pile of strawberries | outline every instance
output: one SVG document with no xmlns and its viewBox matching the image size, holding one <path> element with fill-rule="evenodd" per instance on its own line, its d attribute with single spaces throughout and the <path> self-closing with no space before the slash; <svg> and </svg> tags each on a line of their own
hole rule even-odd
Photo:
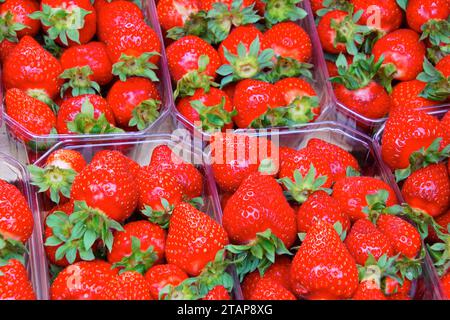
<svg viewBox="0 0 450 320">
<path fill-rule="evenodd" d="M 448 158 L 450 154 L 450 113 L 446 113 L 441 120 L 437 117 L 420 110 L 410 110 L 403 108 L 391 113 L 384 129 L 381 142 L 383 160 L 395 173 L 396 179 L 400 186 L 403 197 L 407 205 L 402 210 L 402 214 L 416 223 L 423 239 L 426 240 L 428 249 L 435 263 L 436 269 L 442 278 L 441 282 L 446 294 L 450 299 L 450 276 L 448 272 L 450 257 L 450 238 L 449 234 L 450 222 L 450 190 L 449 163 Z"/>
<path fill-rule="evenodd" d="M 64 134 L 99 134 L 143 130 L 158 118 L 162 102 L 155 82 L 159 79 L 155 72 L 160 59 L 161 45 L 158 35 L 144 20 L 143 11 L 130 1 L 104 1 L 75 0 L 69 2 L 61 0 L 43 0 L 39 3 L 34 0 L 7 0 L 0 5 L 1 31 L 0 56 L 3 68 L 2 78 L 5 89 L 5 112 L 15 123 L 12 130 L 21 140 L 29 141 L 23 130 L 35 135 Z"/>
<path fill-rule="evenodd" d="M 0 178 L 0 300 L 22 299 L 27 300 L 35 300 L 36 296 L 34 292 L 26 270 L 24 258 L 27 251 L 25 245 L 32 235 L 34 222 L 32 212 L 25 197 L 17 187 Z"/>
<path fill-rule="evenodd" d="M 379 119 L 384 117 L 391 111 L 401 107 L 412 109 L 443 104 L 450 100 L 450 25 L 449 20 L 450 6 L 447 0 L 388 0 L 384 1 L 362 0 L 335 1 L 331 0 L 310 0 L 313 10 L 317 16 L 319 38 L 326 55 L 329 72 L 337 100 L 361 116 L 371 119 Z"/>
<path fill-rule="evenodd" d="M 248 1 L 238 0 L 216 1 L 184 1 L 160 0 L 157 5 L 159 21 L 166 36 L 168 65 L 172 79 L 176 84 L 175 98 L 178 112 L 184 117 L 184 121 L 206 132 L 236 128 L 256 128 L 290 126 L 313 121 L 319 116 L 321 109 L 317 92 L 312 85 L 311 59 L 313 50 L 310 37 L 306 31 L 295 22 L 305 17 L 307 12 L 297 6 L 300 1 L 285 1 L 276 5 L 269 1 Z"/>
</svg>

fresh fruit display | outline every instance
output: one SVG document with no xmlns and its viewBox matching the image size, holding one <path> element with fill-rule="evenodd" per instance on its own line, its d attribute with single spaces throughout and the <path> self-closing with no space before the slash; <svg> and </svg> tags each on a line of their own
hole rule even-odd
<svg viewBox="0 0 450 320">
<path fill-rule="evenodd" d="M 313 78 L 313 46 L 310 34 L 300 25 L 300 21 L 306 17 L 307 12 L 298 5 L 302 1 L 284 1 L 268 4 L 262 7 L 258 1 L 231 0 L 227 1 L 159 1 L 157 5 L 158 17 L 166 38 L 168 66 L 176 89 L 174 93 L 177 112 L 182 122 L 190 128 L 195 128 L 208 133 L 236 128 L 290 127 L 314 121 L 320 116 L 323 105 L 319 98 L 322 88 Z"/>
</svg>

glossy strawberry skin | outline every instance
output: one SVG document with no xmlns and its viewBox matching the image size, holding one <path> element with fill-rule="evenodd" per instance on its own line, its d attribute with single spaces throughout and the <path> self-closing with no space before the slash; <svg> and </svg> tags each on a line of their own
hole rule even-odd
<svg viewBox="0 0 450 320">
<path fill-rule="evenodd" d="M 418 80 L 411 80 L 398 83 L 394 88 L 390 96 L 391 98 L 392 108 L 400 108 L 415 109 L 439 104 L 439 102 L 427 99 L 419 96 L 420 93 L 425 89 L 426 83 Z"/>
<path fill-rule="evenodd" d="M 203 177 L 201 173 L 193 164 L 186 162 L 177 155 L 166 145 L 160 145 L 153 150 L 150 162 L 150 166 L 160 171 L 164 171 L 175 177 L 175 178 L 182 187 L 183 194 L 190 198 L 199 197 L 203 191 Z"/>
<path fill-rule="evenodd" d="M 237 244 L 246 244 L 255 239 L 257 233 L 265 231 L 269 229 L 280 239 L 281 239 L 287 248 L 291 247 L 296 239 L 296 228 L 295 214 L 293 210 L 285 199 L 281 188 L 273 177 L 257 173 L 253 173 L 244 180 L 234 195 L 229 199 L 223 213 L 223 225 L 229 236 L 232 243 Z"/>
<path fill-rule="evenodd" d="M 444 77 L 449 77 L 450 75 L 450 55 L 448 55 L 439 60 L 439 62 L 435 65 L 436 69 L 442 73 Z"/>
<path fill-rule="evenodd" d="M 141 167 L 137 162 L 130 158 L 124 155 L 121 151 L 117 150 L 109 150 L 105 149 L 97 152 L 93 157 L 91 162 L 99 161 L 103 161 L 107 162 L 112 159 L 120 162 L 125 166 L 126 166 L 129 172 L 132 177 L 132 179 L 137 180 L 138 175 L 141 169 Z"/>
<path fill-rule="evenodd" d="M 371 177 L 363 176 L 361 177 L 349 177 L 338 180 L 334 186 L 333 191 L 333 196 L 339 203 L 344 213 L 348 215 L 351 221 L 355 221 L 359 219 L 366 218 L 366 214 L 362 210 L 367 206 L 366 195 L 375 194 L 381 190 L 386 190 L 389 194 L 386 205 L 391 206 L 397 204 L 396 196 L 394 190 L 387 184 L 381 180 Z"/>
<path fill-rule="evenodd" d="M 83 157 L 81 153 L 75 150 L 67 149 L 60 149 L 51 153 L 48 157 L 45 162 L 45 166 L 56 166 L 65 169 L 71 169 L 76 172 L 80 172 L 87 164 Z"/>
<path fill-rule="evenodd" d="M 425 57 L 425 46 L 419 39 L 419 35 L 414 31 L 407 29 L 399 29 L 384 36 L 375 43 L 372 51 L 377 62 L 383 54 L 384 58 L 383 64 L 393 63 L 397 70 L 394 76 L 394 79 L 404 81 L 414 80 L 423 69 L 423 61 Z"/>
<path fill-rule="evenodd" d="M 173 43 L 167 47 L 167 56 L 169 69 L 173 80 L 177 81 L 190 71 L 198 69 L 198 61 L 201 56 L 205 55 L 209 57 L 209 63 L 203 73 L 213 78 L 216 78 L 216 71 L 220 66 L 221 64 L 219 56 L 217 52 L 210 44 L 198 37 L 194 36 L 186 36 Z"/>
<path fill-rule="evenodd" d="M 239 128 L 245 128 L 249 127 L 253 120 L 254 120 L 266 112 L 270 108 L 275 108 L 285 106 L 284 98 L 274 85 L 263 81 L 250 79 L 246 79 L 239 82 L 236 87 L 233 99 L 233 105 L 237 111 L 237 115 L 233 119 L 236 124 Z"/>
<path fill-rule="evenodd" d="M 350 0 L 354 7 L 354 12 L 358 12 L 360 10 L 364 10 L 363 14 L 358 22 L 362 25 L 368 25 L 369 27 L 377 29 L 385 33 L 388 33 L 398 29 L 401 25 L 403 20 L 403 13 L 401 9 L 398 5 L 395 0 L 385 0 L 381 1 L 371 0 Z M 378 21 L 376 16 L 373 16 L 379 14 L 379 19 L 380 25 L 375 25 Z"/>
<path fill-rule="evenodd" d="M 344 242 L 348 250 L 355 260 L 357 264 L 364 266 L 370 254 L 378 261 L 381 256 L 386 255 L 390 257 L 394 255 L 394 251 L 390 243 L 390 241 L 383 233 L 379 231 L 373 223 L 365 219 L 360 219 L 355 222 L 352 227 Z"/>
<path fill-rule="evenodd" d="M 354 295 L 353 294 L 352 300 L 388 300 L 379 287 L 373 280 L 368 280 L 361 282 L 358 286 L 358 288 Z"/>
<path fill-rule="evenodd" d="M 155 84 L 148 79 L 137 77 L 127 78 L 127 81 L 119 81 L 115 82 L 108 92 L 106 99 L 113 113 L 118 125 L 121 127 L 127 128 L 132 117 L 132 112 L 139 104 L 145 100 L 152 99 L 161 101 L 161 97 Z"/>
<path fill-rule="evenodd" d="M 409 27 L 415 31 L 421 33 L 422 31 L 422 26 L 430 20 L 446 20 L 450 13 L 449 5 L 447 0 L 409 0 L 407 4 L 406 11 L 406 17 Z"/>
<path fill-rule="evenodd" d="M 447 273 L 446 275 L 441 278 L 441 285 L 443 289 L 444 295 L 448 298 L 446 299 L 450 299 L 450 273 Z"/>
<path fill-rule="evenodd" d="M 302 27 L 293 22 L 283 22 L 277 24 L 264 33 L 264 41 L 266 46 L 273 49 L 276 56 L 280 56 L 286 58 L 291 58 L 301 62 L 307 62 L 311 59 L 312 53 L 312 44 L 309 36 Z"/>
<path fill-rule="evenodd" d="M 181 203 L 174 208 L 170 221 L 169 230 L 166 243 L 166 258 L 169 263 L 176 265 L 192 276 L 198 276 L 208 262 L 213 261 L 218 251 L 222 249 L 229 242 L 227 234 L 225 230 L 221 225 L 206 214 L 198 210 L 191 205 L 186 203 Z"/>
<path fill-rule="evenodd" d="M 317 96 L 317 94 L 312 86 L 306 81 L 300 78 L 285 78 L 275 83 L 276 88 L 280 91 L 284 98 L 285 104 L 287 105 L 291 103 L 296 99 L 305 96 Z"/>
<path fill-rule="evenodd" d="M 232 300 L 229 293 L 228 292 L 225 287 L 221 286 L 217 286 L 208 292 L 208 294 L 201 300 Z"/>
<path fill-rule="evenodd" d="M 338 54 L 342 52 L 346 52 L 345 44 L 341 43 L 337 43 L 335 47 L 334 43 L 334 39 L 337 37 L 336 32 L 331 26 L 331 22 L 334 21 L 338 23 L 344 20 L 344 19 L 348 14 L 347 12 L 339 10 L 332 10 L 327 13 L 321 18 L 317 27 L 318 34 L 324 51 L 333 54 Z"/>
<path fill-rule="evenodd" d="M 435 218 L 446 211 L 450 204 L 450 182 L 448 176 L 448 172 L 445 164 L 431 164 L 431 165 L 413 172 L 405 181 L 402 188 L 402 193 L 405 200 L 410 206 L 424 211 Z"/>
<path fill-rule="evenodd" d="M 113 300 L 117 299 L 119 284 L 117 270 L 112 269 L 112 266 L 108 263 L 100 260 L 90 261 L 91 262 L 82 261 L 69 266 L 59 273 L 52 284 L 50 289 L 52 300 Z"/>
<path fill-rule="evenodd" d="M 159 20 L 161 25 L 163 29 L 167 31 L 174 27 L 182 27 L 188 18 L 190 14 L 196 13 L 200 10 L 202 5 L 201 1 L 193 0 L 181 0 L 176 1 L 172 0 L 160 0 L 157 4 L 157 11 Z"/>
<path fill-rule="evenodd" d="M 25 268 L 22 263 L 17 260 L 13 259 L 8 261 L 6 265 L 0 267 L 1 280 L 0 283 L 0 300 L 36 300 L 36 296 L 34 292 L 31 284 L 28 278 L 27 272 Z"/>
<path fill-rule="evenodd" d="M 5 39 L 6 40 L 1 41 L 0 44 L 0 62 L 1 62 L 5 61 L 6 57 L 10 54 L 17 45 L 17 43 L 13 42 L 10 41 Z"/>
<path fill-rule="evenodd" d="M 296 300 L 296 297 L 287 289 L 279 283 L 275 281 L 267 279 L 261 279 L 256 285 L 249 299 L 252 300 Z"/>
<path fill-rule="evenodd" d="M 332 226 L 326 222 L 320 220 L 312 227 L 311 227 L 294 258 L 291 269 L 291 279 L 293 288 L 297 294 L 306 297 L 319 294 L 324 294 L 335 299 L 341 299 L 350 298 L 356 290 L 358 285 L 358 272 L 355 262 L 340 239 L 339 236 Z"/>
<path fill-rule="evenodd" d="M 159 293 L 161 289 L 168 285 L 176 286 L 189 277 L 182 269 L 175 265 L 171 264 L 155 265 L 147 271 L 145 275 L 145 279 L 150 287 L 150 293 L 153 299 L 158 300 L 159 298 Z"/>
<path fill-rule="evenodd" d="M 14 17 L 14 22 L 23 24 L 27 27 L 23 29 L 16 32 L 17 38 L 19 39 L 26 35 L 35 36 L 39 31 L 41 25 L 39 20 L 31 19 L 28 15 L 34 12 L 39 10 L 39 5 L 36 1 L 32 0 L 8 0 L 3 2 L 0 8 L 0 15 L 4 16 L 9 11 Z"/>
<path fill-rule="evenodd" d="M 150 293 L 150 288 L 144 276 L 137 272 L 129 271 L 119 274 L 119 285 L 118 300 L 153 300 Z"/>
<path fill-rule="evenodd" d="M 93 74 L 89 76 L 90 80 L 96 82 L 100 85 L 108 84 L 113 79 L 112 70 L 112 65 L 107 53 L 105 44 L 98 42 L 89 42 L 88 44 L 73 46 L 64 51 L 60 59 L 61 64 L 64 70 L 76 67 L 90 66 Z"/>
<path fill-rule="evenodd" d="M 10 53 L 4 61 L 3 68 L 3 83 L 6 89 L 15 88 L 21 89 L 25 91 L 33 89 L 42 90 L 51 98 L 55 97 L 59 92 L 62 81 L 59 77 L 63 70 L 58 60 L 44 49 L 31 36 L 24 36 Z"/>
</svg>

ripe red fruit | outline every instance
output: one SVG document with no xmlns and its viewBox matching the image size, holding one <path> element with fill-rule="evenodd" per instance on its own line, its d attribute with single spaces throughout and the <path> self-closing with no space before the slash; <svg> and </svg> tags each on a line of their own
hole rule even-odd
<svg viewBox="0 0 450 320">
<path fill-rule="evenodd" d="M 372 51 L 377 62 L 383 54 L 384 58 L 383 65 L 391 63 L 396 67 L 396 71 L 394 75 L 394 79 L 404 81 L 414 80 L 423 69 L 423 63 L 425 56 L 425 46 L 419 39 L 419 35 L 414 31 L 407 29 L 399 29 L 384 36 L 375 42 Z"/>
<path fill-rule="evenodd" d="M 108 160 L 113 159 L 113 158 L 118 160 L 116 161 L 122 162 L 128 169 L 130 173 L 134 180 L 136 180 L 141 169 L 141 167 L 137 162 L 130 158 L 124 155 L 121 151 L 115 150 L 109 150 L 105 149 L 100 151 L 95 154 L 91 161 L 91 162 L 98 161 L 103 161 L 108 162 Z"/>
<path fill-rule="evenodd" d="M 412 80 L 410 81 L 405 81 L 401 82 L 394 86 L 393 90 L 391 94 L 391 101 L 393 109 L 400 108 L 415 109 L 439 104 L 439 102 L 424 98 L 418 95 L 426 88 L 426 83 L 418 80 Z"/>
<path fill-rule="evenodd" d="M 252 300 L 296 300 L 296 297 L 286 288 L 279 283 L 275 281 L 268 279 L 261 279 L 256 285 L 249 299 Z"/>
<path fill-rule="evenodd" d="M 441 227 L 441 231 L 445 234 L 448 234 L 448 229 L 447 231 L 448 226 L 450 223 L 450 211 L 447 211 L 447 212 L 435 218 L 436 223 Z M 427 238 L 428 241 L 432 243 L 439 242 L 441 241 L 436 234 L 436 233 L 432 227 L 430 225 L 429 230 L 429 234 Z"/>
<path fill-rule="evenodd" d="M 448 273 L 442 277 L 441 280 L 440 280 L 444 295 L 448 298 L 446 299 L 450 299 L 450 273 Z"/>
<path fill-rule="evenodd" d="M 409 0 L 407 4 L 406 11 L 406 16 L 409 27 L 417 32 L 421 33 L 423 31 L 422 27 L 431 20 L 447 20 L 450 13 L 449 4 L 447 0 Z"/>
<path fill-rule="evenodd" d="M 27 272 L 25 268 L 21 262 L 17 260 L 13 259 L 8 261 L 5 265 L 0 266 L 0 300 L 36 300 L 36 296 L 34 292 L 31 284 L 28 278 Z"/>
<path fill-rule="evenodd" d="M 221 286 L 217 286 L 208 292 L 208 294 L 201 300 L 231 300 L 230 294 L 228 292 L 225 287 Z"/>
<path fill-rule="evenodd" d="M 218 251 L 228 244 L 228 236 L 224 229 L 221 225 L 206 214 L 198 210 L 191 205 L 186 203 L 181 203 L 174 208 L 170 221 L 169 230 L 166 243 L 166 258 L 168 263 L 176 265 L 188 274 L 192 276 L 198 276 L 208 262 L 213 261 Z"/>
<path fill-rule="evenodd" d="M 157 10 L 159 21 L 163 29 L 167 31 L 174 27 L 182 27 L 191 14 L 198 12 L 201 8 L 202 3 L 197 0 L 160 0 L 157 4 Z"/>
<path fill-rule="evenodd" d="M 354 295 L 353 294 L 352 300 L 387 300 L 386 296 L 384 295 L 379 286 L 375 281 L 376 280 L 366 280 L 361 282 L 358 286 L 357 290 Z"/>
<path fill-rule="evenodd" d="M 145 275 L 145 279 L 150 287 L 150 293 L 153 299 L 158 300 L 159 298 L 159 293 L 161 289 L 168 285 L 176 286 L 188 278 L 188 276 L 182 269 L 175 265 L 171 264 L 164 264 L 162 265 L 156 265 L 149 269 Z"/>
<path fill-rule="evenodd" d="M 150 288 L 144 276 L 137 272 L 129 271 L 123 273 L 119 275 L 119 280 L 118 300 L 153 300 L 150 293 Z"/>
<path fill-rule="evenodd" d="M 280 91 L 284 98 L 285 104 L 286 105 L 293 103 L 296 99 L 300 99 L 305 96 L 317 96 L 317 94 L 313 87 L 306 81 L 300 78 L 285 78 L 275 83 L 276 88 Z"/>
<path fill-rule="evenodd" d="M 41 25 L 40 22 L 29 17 L 32 13 L 39 10 L 39 5 L 36 1 L 32 0 L 8 0 L 3 2 L 0 8 L 0 14 L 3 18 L 5 20 L 6 30 L 3 31 L 4 38 L 13 41 L 21 38 L 26 35 L 35 36 L 39 31 Z M 24 25 L 25 27 L 18 30 L 14 30 L 17 23 Z"/>
<path fill-rule="evenodd" d="M 365 25 L 372 29 L 376 29 L 386 33 L 388 33 L 398 29 L 401 25 L 403 20 L 403 13 L 401 8 L 400 8 L 395 0 L 385 0 L 381 1 L 373 0 L 350 0 L 354 7 L 354 12 L 358 12 L 360 10 L 365 10 L 359 21 L 360 24 Z"/>
</svg>

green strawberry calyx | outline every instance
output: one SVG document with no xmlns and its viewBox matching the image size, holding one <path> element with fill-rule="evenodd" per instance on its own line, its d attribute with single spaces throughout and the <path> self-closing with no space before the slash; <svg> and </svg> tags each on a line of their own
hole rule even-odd
<svg viewBox="0 0 450 320">
<path fill-rule="evenodd" d="M 144 251 L 141 247 L 141 243 L 139 238 L 131 236 L 131 253 L 123 258 L 122 260 L 113 264 L 113 267 L 120 269 L 118 273 L 122 273 L 128 271 L 135 271 L 140 273 L 144 275 L 147 270 L 152 267 L 154 263 L 158 260 L 158 255 L 154 250 L 154 246 L 150 246 L 146 249 Z"/>
<path fill-rule="evenodd" d="M 98 83 L 90 79 L 90 77 L 93 73 L 92 69 L 87 65 L 86 66 L 76 67 L 70 68 L 63 71 L 59 77 L 62 79 L 66 80 L 66 81 L 61 88 L 61 97 L 63 97 L 65 92 L 70 88 L 72 96 L 76 96 L 88 94 L 93 94 L 100 93 L 100 87 Z"/>
<path fill-rule="evenodd" d="M 7 11 L 4 15 L 0 16 L 0 41 L 1 43 L 4 39 L 5 40 L 12 42 L 18 42 L 17 31 L 19 31 L 29 27 L 21 23 L 17 22 L 15 22 L 15 16 L 9 11 Z"/>
<path fill-rule="evenodd" d="M 49 97 L 45 90 L 39 89 L 28 89 L 26 92 L 29 96 L 38 100 L 45 103 L 46 104 L 51 108 L 55 115 L 57 114 L 59 110 L 59 106 Z"/>
<path fill-rule="evenodd" d="M 130 120 L 128 125 L 131 127 L 136 127 L 140 130 L 143 130 L 158 119 L 160 115 L 159 110 L 161 106 L 161 101 L 153 99 L 148 99 L 141 102 L 133 109 L 132 113 L 132 117 Z"/>
<path fill-rule="evenodd" d="M 232 118 L 238 114 L 236 109 L 230 112 L 224 109 L 226 101 L 225 97 L 223 97 L 220 103 L 216 105 L 212 106 L 206 106 L 199 100 L 195 100 L 190 102 L 192 108 L 198 112 L 200 118 L 201 124 L 200 129 L 205 132 L 211 133 L 221 131 L 224 126 L 228 124 L 232 123 Z"/>
<path fill-rule="evenodd" d="M 161 55 L 156 52 L 143 52 L 140 56 L 136 57 L 131 55 L 127 55 L 123 53 L 121 55 L 118 62 L 115 63 L 112 68 L 112 73 L 117 76 L 118 76 L 121 81 L 126 81 L 127 78 L 137 76 L 135 77 L 140 77 L 147 78 L 154 82 L 158 82 L 159 80 L 154 70 L 158 70 L 157 66 L 149 61 L 152 57 Z"/>
<path fill-rule="evenodd" d="M 403 281 L 398 275 L 398 270 L 395 264 L 397 257 L 389 257 L 385 254 L 381 256 L 378 261 L 370 252 L 364 266 L 357 265 L 358 269 L 359 278 L 360 282 L 371 281 L 375 283 L 377 287 L 381 289 L 383 280 L 387 277 L 394 279 L 402 285 Z"/>
<path fill-rule="evenodd" d="M 434 101 L 438 101 L 445 102 L 450 96 L 450 76 L 446 78 L 442 73 L 433 66 L 429 60 L 424 59 L 423 67 L 424 71 L 418 75 L 417 79 L 421 81 L 426 83 L 424 90 L 418 95 L 420 96 Z"/>
<path fill-rule="evenodd" d="M 271 83 L 275 83 L 282 79 L 286 78 L 295 77 L 302 77 L 312 81 L 313 77 L 311 70 L 314 65 L 312 64 L 301 62 L 295 59 L 287 57 L 277 56 L 276 61 L 273 67 L 270 71 L 265 74 L 264 80 Z"/>
<path fill-rule="evenodd" d="M 438 19 L 429 19 L 426 23 L 422 25 L 421 30 L 422 28 L 422 34 L 420 38 L 421 41 L 427 39 L 428 39 L 430 43 L 434 46 L 449 45 L 450 43 L 450 23 L 448 20 Z"/>
<path fill-rule="evenodd" d="M 244 79 L 257 79 L 264 80 L 265 76 L 263 72 L 265 68 L 271 68 L 273 64 L 274 53 L 273 49 L 266 49 L 260 52 L 260 40 L 258 36 L 251 44 L 248 51 L 243 43 L 239 43 L 237 47 L 237 55 L 233 55 L 226 47 L 223 47 L 225 57 L 229 63 L 221 66 L 216 72 L 223 77 L 221 84 L 221 88 L 230 83 Z"/>
<path fill-rule="evenodd" d="M 54 203 L 59 204 L 60 200 L 60 194 L 67 198 L 70 198 L 70 193 L 73 182 L 77 173 L 73 169 L 69 168 L 62 168 L 58 166 L 50 165 L 43 168 L 34 165 L 30 165 L 27 167 L 31 175 L 31 184 L 38 187 L 40 193 L 50 191 L 50 198 Z"/>
<path fill-rule="evenodd" d="M 264 16 L 267 26 L 270 27 L 278 23 L 288 21 L 297 21 L 303 19 L 307 16 L 307 12 L 303 9 L 298 6 L 303 0 L 262 0 L 265 4 L 265 12 Z"/>
<path fill-rule="evenodd" d="M 19 261 L 24 264 L 24 257 L 27 252 L 27 250 L 25 246 L 22 242 L 6 236 L 0 232 L 0 267 L 6 265 L 10 259 L 14 259 Z"/>
<path fill-rule="evenodd" d="M 85 201 L 74 201 L 74 212 L 69 215 L 61 211 L 56 211 L 48 215 L 45 221 L 46 225 L 52 229 L 53 235 L 46 239 L 45 246 L 58 246 L 54 257 L 58 260 L 65 258 L 71 264 L 75 261 L 78 255 L 82 260 L 91 261 L 95 259 L 94 249 L 94 244 L 97 240 L 101 240 L 106 249 L 111 253 L 113 242 L 113 231 L 123 231 L 123 227 L 116 221 L 106 216 L 102 211 L 88 206 Z"/>
<path fill-rule="evenodd" d="M 430 255 L 433 260 L 433 263 L 439 275 L 443 276 L 447 273 L 450 268 L 450 236 L 448 233 L 450 233 L 450 223 L 447 227 L 447 232 L 446 234 L 442 234 L 438 236 L 440 241 L 433 244 L 427 244 L 427 248 Z"/>
<path fill-rule="evenodd" d="M 322 17 L 323 16 L 327 13 L 334 10 L 339 10 L 347 12 L 353 12 L 354 10 L 354 6 L 347 0 L 323 0 L 323 4 L 322 2 L 324 8 L 318 10 L 317 13 L 318 17 Z"/>
<path fill-rule="evenodd" d="M 201 10 L 190 15 L 182 27 L 173 27 L 167 31 L 167 38 L 175 40 L 178 40 L 185 36 L 192 35 L 202 38 L 206 41 L 210 42 L 208 31 L 207 33 L 208 27 L 207 12 Z"/>
<path fill-rule="evenodd" d="M 43 25 L 43 26 L 48 27 L 47 34 L 52 40 L 59 39 L 63 45 L 68 46 L 68 39 L 79 44 L 80 31 L 84 26 L 86 16 L 92 12 L 77 6 L 73 6 L 69 9 L 60 7 L 54 8 L 48 5 L 44 4 L 42 6 L 42 11 L 36 11 L 29 15 L 31 19 L 39 19 Z"/>
<path fill-rule="evenodd" d="M 148 217 L 149 221 L 160 226 L 160 227 L 164 229 L 168 229 L 171 215 L 173 211 L 174 207 L 174 205 L 170 204 L 167 199 L 163 198 L 161 200 L 161 204 L 162 208 L 158 210 L 154 210 L 151 206 L 145 205 L 143 210 L 141 210 L 141 212 L 144 216 Z"/>
</svg>

